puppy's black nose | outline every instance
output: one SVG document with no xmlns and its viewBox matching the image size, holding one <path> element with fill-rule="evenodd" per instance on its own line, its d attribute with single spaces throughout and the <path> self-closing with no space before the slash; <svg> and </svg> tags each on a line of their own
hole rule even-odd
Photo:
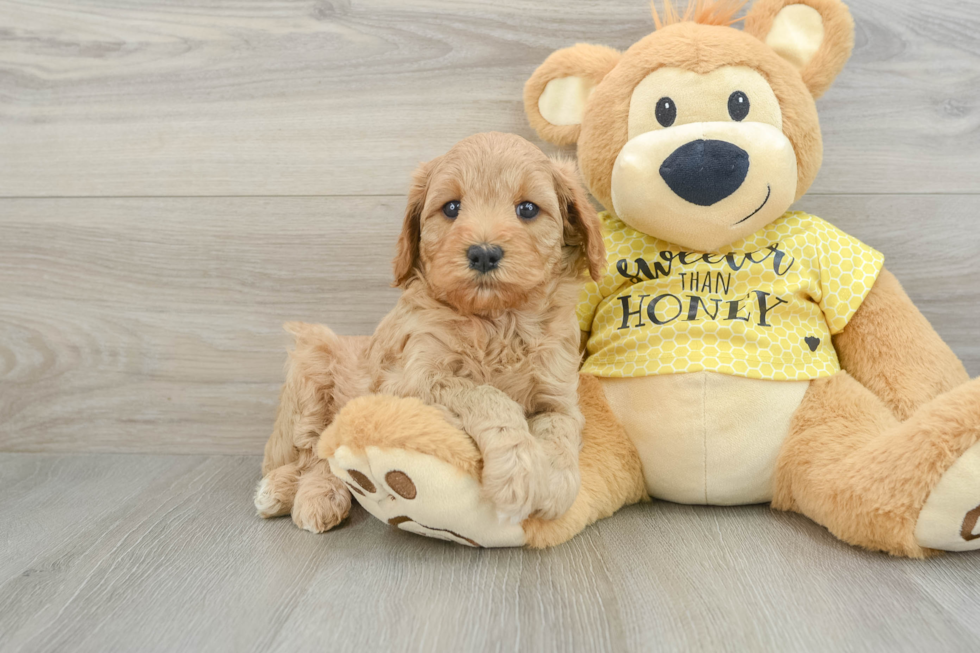
<svg viewBox="0 0 980 653">
<path fill-rule="evenodd" d="M 467 251 L 467 257 L 469 261 L 469 267 L 482 273 L 486 273 L 498 267 L 499 261 L 503 258 L 504 252 L 501 247 L 484 243 L 484 244 L 470 246 Z"/>
<path fill-rule="evenodd" d="M 749 154 L 735 145 L 722 140 L 697 140 L 683 145 L 676 150 L 665 160 L 660 169 L 661 176 L 673 192 L 683 199 L 698 206 L 710 206 L 730 196 L 742 185 L 749 168 Z"/>
</svg>

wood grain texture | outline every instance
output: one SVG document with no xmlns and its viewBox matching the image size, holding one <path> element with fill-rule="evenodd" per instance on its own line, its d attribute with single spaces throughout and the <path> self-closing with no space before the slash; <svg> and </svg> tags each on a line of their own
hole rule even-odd
<svg viewBox="0 0 980 653">
<path fill-rule="evenodd" d="M 524 81 L 551 51 L 583 41 L 625 48 L 653 29 L 647 1 L 566 0 L 557 6 L 548 0 L 455 0 L 282 0 L 261 3 L 219 0 L 148 3 L 141 0 L 0 0 L 0 196 L 326 195 L 402 193 L 413 164 L 439 154 L 460 138 L 479 131 L 499 130 L 533 136 L 522 113 L 521 91 Z M 936 0 L 850 0 L 858 31 L 854 56 L 837 83 L 819 103 L 826 144 L 826 165 L 813 190 L 820 193 L 980 192 L 976 171 L 980 134 L 980 2 L 952 3 Z"/>
<path fill-rule="evenodd" d="M 289 319 L 322 322 L 345 334 L 368 334 L 395 302 L 398 292 L 390 287 L 390 265 L 404 202 L 399 196 L 374 198 L 278 198 L 0 200 L 0 376 L 0 450 L 65 452 L 260 453 L 271 427 L 288 341 L 280 325 Z M 980 289 L 973 281 L 980 270 L 980 196 L 813 196 L 799 204 L 883 251 L 888 265 L 974 376 L 980 374 Z"/>
<path fill-rule="evenodd" d="M 0 651 L 234 651 L 393 651 L 867 651 L 871 650 L 973 652 L 980 646 L 975 607 L 980 604 L 980 553 L 953 554 L 926 561 L 897 560 L 848 547 L 805 518 L 760 507 L 714 508 L 657 503 L 631 507 L 592 527 L 566 545 L 547 551 L 474 550 L 408 534 L 385 526 L 358 509 L 341 529 L 319 536 L 296 529 L 288 519 L 262 521 L 254 515 L 248 496 L 258 477 L 258 457 L 0 454 L 0 524 Z"/>
<path fill-rule="evenodd" d="M 401 197 L 273 200 L 7 200 L 0 215 L 0 325 L 0 449 L 258 453 L 272 423 L 288 341 L 281 323 L 296 319 L 328 323 L 339 333 L 368 333 L 394 304 L 398 292 L 390 288 L 391 260 L 403 210 Z"/>
</svg>

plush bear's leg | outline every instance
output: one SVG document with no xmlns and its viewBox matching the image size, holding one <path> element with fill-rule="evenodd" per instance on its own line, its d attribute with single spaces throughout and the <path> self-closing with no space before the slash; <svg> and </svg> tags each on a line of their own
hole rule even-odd
<svg viewBox="0 0 980 653">
<path fill-rule="evenodd" d="M 293 503 L 301 479 L 316 461 L 313 449 L 321 432 L 329 424 L 337 410 L 352 397 L 366 393 L 360 359 L 369 339 L 365 337 L 339 337 L 324 325 L 289 323 L 285 328 L 296 337 L 295 350 L 291 352 L 285 383 L 282 389 L 273 432 L 266 444 L 262 470 L 263 477 L 256 490 L 255 505 L 260 517 L 272 517 L 295 512 Z M 336 499 L 349 501 L 346 488 L 338 482 L 326 486 L 337 488 L 343 496 Z M 318 519 L 307 515 L 302 522 L 315 525 L 330 522 L 327 518 Z M 330 472 L 325 466 L 321 471 Z"/>
<path fill-rule="evenodd" d="M 412 532 L 472 546 L 493 547 L 527 545 L 541 548 L 566 542 L 593 521 L 611 514 L 621 506 L 643 500 L 645 493 L 638 454 L 607 405 L 600 385 L 593 377 L 581 376 L 579 389 L 580 407 L 586 419 L 580 462 L 582 489 L 571 509 L 564 516 L 552 521 L 531 518 L 519 524 L 499 521 L 495 507 L 483 498 L 480 485 L 481 455 L 469 435 L 447 422 L 442 412 L 415 399 L 378 395 L 358 398 L 347 405 L 321 437 L 317 453 L 328 460 L 335 475 L 348 485 L 360 504 L 379 520 Z"/>
<path fill-rule="evenodd" d="M 960 386 L 921 406 L 906 422 L 899 422 L 888 407 L 868 389 L 843 372 L 833 377 L 814 381 L 792 421 L 791 432 L 781 450 L 774 479 L 773 508 L 798 511 L 820 523 L 845 542 L 898 555 L 921 558 L 932 551 L 917 539 L 917 523 L 931 495 L 942 491 L 947 473 L 959 472 L 952 499 L 944 499 L 946 506 L 957 512 L 947 530 L 959 533 L 966 527 L 971 509 L 980 504 L 980 379 Z M 962 536 L 959 548 L 954 541 L 942 547 L 957 550 L 980 547 L 980 537 L 971 541 L 972 531 Z"/>
<path fill-rule="evenodd" d="M 579 458 L 581 489 L 571 508 L 562 516 L 555 520 L 529 519 L 523 523 L 527 545 L 536 548 L 553 546 L 569 540 L 591 523 L 611 515 L 621 507 L 647 499 L 639 456 L 633 444 L 607 404 L 601 385 L 594 377 L 580 374 L 579 401 L 586 423 L 583 433 L 583 443 Z"/>
<path fill-rule="evenodd" d="M 480 481 L 482 464 L 478 448 L 467 434 L 448 422 L 442 410 L 425 404 L 418 399 L 379 395 L 370 395 L 350 401 L 338 414 L 321 436 L 317 450 L 319 456 L 328 461 L 334 476 L 344 482 L 362 506 L 382 522 L 414 533 L 476 547 L 519 546 L 525 542 L 520 524 L 500 521 L 494 506 L 482 496 Z"/>
</svg>

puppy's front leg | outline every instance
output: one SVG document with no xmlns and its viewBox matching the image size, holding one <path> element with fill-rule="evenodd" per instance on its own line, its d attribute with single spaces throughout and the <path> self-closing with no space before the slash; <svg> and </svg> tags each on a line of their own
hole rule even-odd
<svg viewBox="0 0 980 653">
<path fill-rule="evenodd" d="M 474 439 L 483 456 L 483 470 L 481 479 L 484 495 L 493 502 L 502 518 L 518 522 L 539 509 L 549 494 L 549 464 L 543 446 L 529 431 L 523 408 L 500 390 L 488 385 L 478 385 L 463 379 L 453 378 L 432 385 L 432 403 L 440 404 L 458 416 L 464 430 Z"/>
<path fill-rule="evenodd" d="M 328 460 L 316 460 L 306 470 L 299 479 L 296 494 L 291 511 L 292 519 L 297 526 L 313 533 L 321 533 L 331 529 L 342 521 L 348 515 L 351 505 L 351 494 L 343 482 L 330 471 Z"/>
<path fill-rule="evenodd" d="M 578 494 L 580 486 L 579 453 L 581 446 L 581 434 L 584 423 L 584 419 L 577 407 L 573 407 L 567 412 L 556 411 L 539 413 L 527 421 L 531 433 L 540 444 L 544 453 L 546 466 L 538 472 L 549 479 L 544 496 L 540 497 L 538 507 L 538 516 L 547 519 L 554 519 L 565 513 L 573 504 Z"/>
</svg>

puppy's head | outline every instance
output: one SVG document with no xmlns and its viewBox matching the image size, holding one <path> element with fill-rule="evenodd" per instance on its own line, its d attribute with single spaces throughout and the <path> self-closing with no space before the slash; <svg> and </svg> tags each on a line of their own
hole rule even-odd
<svg viewBox="0 0 980 653">
<path fill-rule="evenodd" d="M 598 279 L 605 265 L 605 254 L 597 216 L 579 181 L 574 164 L 550 159 L 538 148 L 519 136 L 499 133 L 477 134 L 458 143 L 446 154 L 419 167 L 415 174 L 394 266 L 395 286 L 404 286 L 416 276 L 421 276 L 434 296 L 462 312 L 479 314 L 520 307 L 552 286 L 555 281 L 577 277 L 587 266 L 593 279 Z"/>
</svg>

